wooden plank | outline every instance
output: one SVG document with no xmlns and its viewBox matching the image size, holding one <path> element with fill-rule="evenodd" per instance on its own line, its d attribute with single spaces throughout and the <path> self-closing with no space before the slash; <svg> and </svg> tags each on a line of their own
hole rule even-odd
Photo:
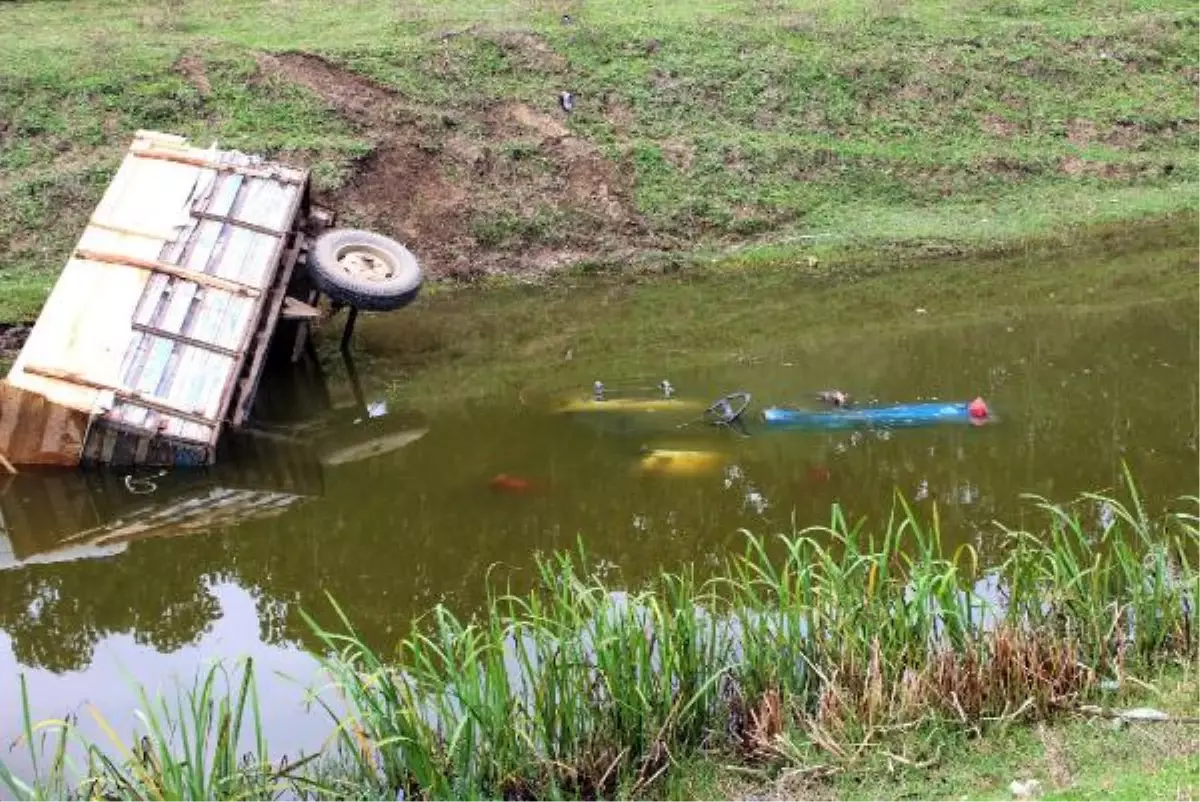
<svg viewBox="0 0 1200 802">
<path fill-rule="evenodd" d="M 183 263 L 184 256 L 194 246 L 194 242 L 198 232 L 200 221 L 189 217 L 189 222 L 171 242 L 165 243 L 157 256 L 157 260 L 171 264 L 179 265 Z"/>
<path fill-rule="evenodd" d="M 206 155 L 194 155 L 197 151 L 190 153 L 161 150 L 135 146 L 130 149 L 129 154 L 139 158 L 166 161 L 223 172 L 230 172 L 252 177 L 290 184 L 302 185 L 307 177 L 292 170 L 272 169 L 265 169 L 229 163 L 215 163 Z"/>
<path fill-rule="evenodd" d="M 197 184 L 188 204 L 190 210 L 205 209 L 211 201 L 221 174 L 215 170 L 203 170 L 197 180 Z"/>
<path fill-rule="evenodd" d="M 176 236 L 177 230 L 159 229 L 155 230 L 149 229 L 136 229 L 113 221 L 103 220 L 92 217 L 86 224 L 90 227 L 107 230 L 115 233 L 157 241 L 170 241 Z"/>
<path fill-rule="evenodd" d="M 193 246 L 180 263 L 181 267 L 205 274 L 212 274 L 217 271 L 210 270 L 213 260 L 213 255 L 222 236 L 223 228 L 222 224 L 205 221 L 200 222 Z"/>
<path fill-rule="evenodd" d="M 245 258 L 240 267 L 240 272 L 235 272 L 224 277 L 234 281 L 251 283 L 264 289 L 270 286 L 279 268 L 277 260 L 279 257 L 274 246 L 277 241 L 259 234 L 252 234 L 252 239 Z"/>
<path fill-rule="evenodd" d="M 210 212 L 192 210 L 191 215 L 202 220 L 222 223 L 231 227 L 244 228 L 253 232 L 274 237 L 281 237 L 286 236 L 287 232 L 243 220 L 233 218 L 227 215 L 217 214 Z"/>
<path fill-rule="evenodd" d="M 187 335 L 135 322 L 132 326 L 134 330 L 151 336 L 165 339 L 221 354 L 228 357 L 236 356 L 236 352 L 215 343 L 191 337 Z"/>
<path fill-rule="evenodd" d="M 235 202 L 241 192 L 243 186 L 247 180 L 246 176 L 231 174 L 221 176 L 213 193 L 204 209 L 206 212 L 218 215 L 232 215 Z"/>
<path fill-rule="evenodd" d="M 64 370 L 86 371 L 90 374 L 117 382 L 132 335 L 129 326 L 149 275 L 146 271 L 129 267 L 71 259 L 61 274 L 26 343 L 7 378 L 17 386 L 44 394 L 47 398 L 73 409 L 91 412 L 97 400 L 96 391 L 23 373 L 25 363 L 52 365 Z"/>
<path fill-rule="evenodd" d="M 150 324 L 155 315 L 160 312 L 162 302 L 170 297 L 169 289 L 172 278 L 164 274 L 154 274 L 147 282 L 133 320 L 136 323 Z"/>
<path fill-rule="evenodd" d="M 254 256 L 254 249 L 256 241 L 262 239 L 273 244 L 276 240 L 267 238 L 245 229 L 236 229 L 230 231 L 219 261 L 213 270 L 214 274 L 229 280 L 243 281 L 242 275 L 247 272 L 244 267 L 253 258 L 263 258 Z M 261 279 L 257 286 L 265 286 Z"/>
<path fill-rule="evenodd" d="M 207 417 L 215 419 L 223 411 L 219 408 L 220 390 L 228 376 L 236 357 L 224 356 L 193 348 L 185 348 L 175 382 L 170 389 L 168 398 L 172 404 L 179 407 L 198 410 Z"/>
<path fill-rule="evenodd" d="M 239 347 L 245 338 L 245 329 L 257 308 L 255 302 L 242 298 L 231 298 L 226 307 L 224 314 L 217 325 L 217 341 L 235 350 Z"/>
<path fill-rule="evenodd" d="M 294 297 L 288 296 L 284 298 L 284 302 L 281 311 L 281 318 L 285 320 L 312 320 L 320 317 L 320 310 Z"/>
<path fill-rule="evenodd" d="M 261 373 L 262 368 L 294 268 L 300 253 L 304 246 L 304 235 L 297 233 L 292 247 L 285 258 L 268 303 L 266 318 L 257 335 L 259 341 L 246 377 L 241 382 L 241 396 L 232 417 L 232 422 L 235 427 L 241 427 L 250 411 Z"/>
<path fill-rule="evenodd" d="M 111 392 L 120 400 L 131 402 L 162 413 L 199 423 L 212 424 L 214 420 L 190 410 L 175 408 L 161 399 L 151 398 L 142 393 L 59 369 L 28 364 L 25 369 L 28 373 L 78 385 Z"/>
<path fill-rule="evenodd" d="M 172 405 L 195 410 L 200 414 L 204 414 L 203 408 L 195 399 L 194 387 L 201 377 L 198 373 L 198 366 L 203 353 L 197 350 L 185 347 L 177 347 L 173 353 L 174 367 L 164 379 L 160 392 L 156 394 L 160 397 L 167 398 Z"/>
<path fill-rule="evenodd" d="M 198 284 L 256 298 L 260 293 L 257 288 L 225 279 L 154 260 L 148 260 L 116 254 L 77 249 L 76 256 L 83 260 L 133 267 L 168 275 Z"/>
<path fill-rule="evenodd" d="M 209 293 L 202 298 L 200 311 L 189 332 L 190 336 L 218 344 L 232 352 L 239 341 L 238 330 L 230 331 L 236 325 L 236 310 L 254 302 L 224 293 Z"/>
<path fill-rule="evenodd" d="M 237 217 L 262 226 L 277 229 L 288 225 L 284 215 L 293 194 L 299 191 L 297 187 L 282 185 L 261 181 L 253 181 L 254 194 Z"/>
</svg>

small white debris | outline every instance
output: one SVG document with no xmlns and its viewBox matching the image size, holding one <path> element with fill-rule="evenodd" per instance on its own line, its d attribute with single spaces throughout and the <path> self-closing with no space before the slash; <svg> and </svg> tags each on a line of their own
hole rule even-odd
<svg viewBox="0 0 1200 802">
<path fill-rule="evenodd" d="M 1164 712 L 1151 708 L 1135 708 L 1121 712 L 1120 717 L 1127 721 L 1152 721 L 1161 722 L 1170 720 L 1170 716 Z"/>
<path fill-rule="evenodd" d="M 919 307 L 915 309 L 915 313 L 919 315 L 923 315 L 927 314 L 927 310 L 924 308 Z"/>
<path fill-rule="evenodd" d="M 569 92 L 560 92 L 559 99 L 559 103 L 561 107 L 565 112 L 569 113 L 573 110 L 574 104 L 573 94 Z"/>
<path fill-rule="evenodd" d="M 914 501 L 922 501 L 928 498 L 929 494 L 929 488 L 927 480 L 923 479 L 919 483 L 913 498 Z"/>
<path fill-rule="evenodd" d="M 1028 799 L 1033 797 L 1040 788 L 1041 784 L 1038 780 L 1034 779 L 1023 781 L 1013 781 L 1010 785 L 1010 790 L 1015 798 L 1022 799 Z"/>
<path fill-rule="evenodd" d="M 753 489 L 746 492 L 744 499 L 745 506 L 751 507 L 757 513 L 761 515 L 770 506 L 768 500 L 758 491 Z"/>
</svg>

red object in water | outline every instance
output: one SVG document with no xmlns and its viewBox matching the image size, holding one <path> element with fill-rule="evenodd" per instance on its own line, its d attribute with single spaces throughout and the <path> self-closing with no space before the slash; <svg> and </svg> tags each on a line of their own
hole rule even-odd
<svg viewBox="0 0 1200 802">
<path fill-rule="evenodd" d="M 989 417 L 989 410 L 984 400 L 980 397 L 977 397 L 968 404 L 968 413 L 971 418 L 976 421 L 981 421 Z"/>
<path fill-rule="evenodd" d="M 829 482 L 831 478 L 831 471 L 826 465 L 814 465 L 809 467 L 807 472 L 809 481 L 813 483 L 822 483 Z"/>
<path fill-rule="evenodd" d="M 533 487 L 532 483 L 525 479 L 502 473 L 492 478 L 489 483 L 490 488 L 496 492 L 519 493 L 525 493 L 531 491 Z"/>
</svg>

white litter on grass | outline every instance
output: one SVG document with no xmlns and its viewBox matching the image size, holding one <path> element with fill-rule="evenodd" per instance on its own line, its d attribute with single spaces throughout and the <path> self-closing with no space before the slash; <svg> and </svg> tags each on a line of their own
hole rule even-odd
<svg viewBox="0 0 1200 802">
<path fill-rule="evenodd" d="M 1161 711 L 1150 708 L 1136 708 L 1120 712 L 1120 717 L 1127 721 L 1169 721 L 1171 717 L 1167 714 Z"/>
<path fill-rule="evenodd" d="M 1010 785 L 1010 790 L 1015 798 L 1020 799 L 1028 799 L 1033 797 L 1040 788 L 1041 784 L 1039 780 L 1033 779 L 1023 781 L 1018 781 L 1014 780 Z"/>
</svg>

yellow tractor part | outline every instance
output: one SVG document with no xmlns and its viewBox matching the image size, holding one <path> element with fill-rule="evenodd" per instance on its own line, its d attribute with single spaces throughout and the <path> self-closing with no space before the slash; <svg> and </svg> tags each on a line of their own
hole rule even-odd
<svg viewBox="0 0 1200 802">
<path fill-rule="evenodd" d="M 656 449 L 645 454 L 640 461 L 640 467 L 644 472 L 680 476 L 693 476 L 713 471 L 720 467 L 722 454 L 712 451 Z"/>
<path fill-rule="evenodd" d="M 672 398 L 644 399 L 625 398 L 598 400 L 588 398 L 568 401 L 559 410 L 565 412 L 603 412 L 607 411 L 618 412 L 689 412 L 702 411 L 706 405 L 699 401 Z"/>
</svg>

